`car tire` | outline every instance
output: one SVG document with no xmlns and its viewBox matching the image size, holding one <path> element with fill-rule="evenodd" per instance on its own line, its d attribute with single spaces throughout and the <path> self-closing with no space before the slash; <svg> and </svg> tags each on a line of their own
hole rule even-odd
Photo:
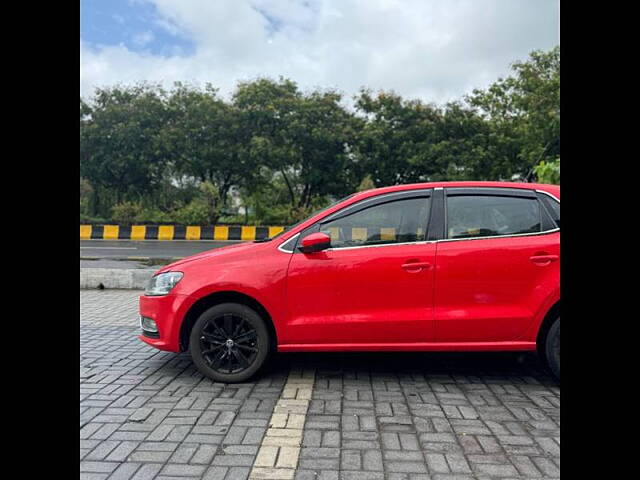
<svg viewBox="0 0 640 480">
<path fill-rule="evenodd" d="M 557 380 L 560 380 L 560 318 L 557 318 L 548 331 L 545 342 L 545 357 L 550 370 Z"/>
<path fill-rule="evenodd" d="M 189 343 L 191 355 L 194 363 L 202 374 L 216 382 L 235 383 L 246 381 L 257 373 L 264 365 L 270 355 L 272 342 L 264 320 L 252 309 L 245 305 L 233 303 L 225 303 L 211 307 L 200 315 L 196 321 L 191 332 Z"/>
</svg>

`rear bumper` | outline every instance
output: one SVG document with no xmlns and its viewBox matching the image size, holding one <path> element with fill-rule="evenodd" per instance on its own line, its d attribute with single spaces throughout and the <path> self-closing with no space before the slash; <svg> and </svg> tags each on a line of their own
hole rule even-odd
<svg viewBox="0 0 640 480">
<path fill-rule="evenodd" d="M 156 323 L 158 330 L 158 334 L 157 338 L 148 336 L 141 334 L 138 338 L 142 341 L 158 349 L 173 352 L 180 352 L 180 328 L 184 317 L 190 305 L 190 299 L 187 295 L 172 294 L 162 296 L 139 296 L 139 311 L 140 315 L 153 319 Z"/>
</svg>

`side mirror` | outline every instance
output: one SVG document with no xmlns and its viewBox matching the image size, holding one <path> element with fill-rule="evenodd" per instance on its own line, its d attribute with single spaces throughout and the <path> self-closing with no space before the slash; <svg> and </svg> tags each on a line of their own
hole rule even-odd
<svg viewBox="0 0 640 480">
<path fill-rule="evenodd" d="M 312 253 L 321 251 L 330 248 L 331 244 L 331 240 L 330 236 L 326 234 L 321 232 L 317 232 L 308 235 L 302 239 L 301 244 L 298 248 L 301 252 L 306 253 Z"/>
</svg>

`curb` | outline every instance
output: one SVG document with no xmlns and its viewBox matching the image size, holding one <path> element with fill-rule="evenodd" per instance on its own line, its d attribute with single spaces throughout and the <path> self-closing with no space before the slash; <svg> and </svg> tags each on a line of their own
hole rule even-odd
<svg viewBox="0 0 640 480">
<path fill-rule="evenodd" d="M 158 269 L 121 269 L 99 268 L 80 268 L 80 289 L 144 289 L 148 281 Z"/>
<path fill-rule="evenodd" d="M 196 226 L 174 225 L 94 225 L 80 224 L 80 240 L 87 240 L 213 240 L 224 241 L 228 240 L 245 241 L 259 240 L 269 238 L 284 230 L 284 226 Z"/>
<path fill-rule="evenodd" d="M 124 261 L 130 261 L 145 262 L 154 261 L 170 263 L 178 261 L 183 259 L 187 257 L 167 257 L 163 258 L 161 257 L 139 256 L 110 257 L 86 256 L 81 255 L 79 259 L 82 260 L 101 260 Z"/>
</svg>

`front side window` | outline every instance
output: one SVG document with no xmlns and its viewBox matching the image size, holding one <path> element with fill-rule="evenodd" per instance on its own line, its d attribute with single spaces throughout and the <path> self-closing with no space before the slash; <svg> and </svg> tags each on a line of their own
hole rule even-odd
<svg viewBox="0 0 640 480">
<path fill-rule="evenodd" d="M 430 204 L 430 198 L 409 198 L 376 205 L 337 219 L 319 224 L 320 231 L 330 235 L 332 248 L 401 243 L 424 241 L 426 237 L 426 227 L 428 220 Z"/>
<path fill-rule="evenodd" d="M 301 220 L 290 226 L 285 227 L 282 231 L 266 240 L 267 241 L 271 240 L 276 239 L 285 233 L 290 231 L 299 225 L 313 217 L 333 207 L 338 204 L 343 202 L 349 199 L 356 194 L 351 194 L 343 198 L 334 202 L 327 206 L 317 210 L 307 217 Z M 291 242 L 284 242 L 288 245 Z"/>
<path fill-rule="evenodd" d="M 447 238 L 452 239 L 496 236 L 505 235 L 533 233 L 541 231 L 541 216 L 539 204 L 536 198 L 481 195 L 460 195 L 447 197 Z"/>
</svg>

